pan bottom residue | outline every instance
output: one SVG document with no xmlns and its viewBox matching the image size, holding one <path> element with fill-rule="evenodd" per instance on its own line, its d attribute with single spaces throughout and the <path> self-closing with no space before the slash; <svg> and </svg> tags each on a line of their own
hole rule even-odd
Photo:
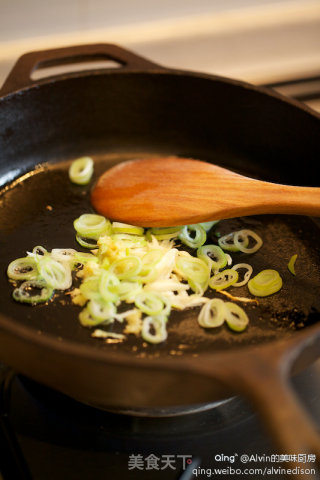
<svg viewBox="0 0 320 480">
<path fill-rule="evenodd" d="M 73 185 L 69 180 L 67 172 L 70 161 L 44 165 L 16 180 L 2 189 L 0 193 L 0 216 L 1 220 L 0 239 L 1 252 L 0 267 L 0 280 L 1 300 L 0 313 L 37 331 L 41 335 L 52 335 L 62 342 L 70 340 L 89 345 L 94 349 L 108 349 L 115 353 L 119 350 L 129 352 L 133 355 L 150 357 L 165 356 L 198 355 L 204 352 L 241 347 L 250 344 L 258 344 L 291 335 L 297 330 L 318 320 L 320 308 L 320 262 L 319 225 L 315 219 L 301 216 L 270 215 L 246 217 L 221 221 L 209 232 L 208 243 L 217 243 L 218 236 L 246 227 L 257 232 L 263 239 L 263 246 L 256 254 L 232 253 L 233 263 L 251 263 L 255 274 L 266 268 L 277 269 L 283 280 L 283 288 L 272 296 L 258 299 L 258 303 L 243 304 L 250 320 L 247 330 L 239 334 L 232 332 L 225 326 L 210 330 L 201 328 L 197 321 L 199 308 L 172 313 L 169 320 L 167 341 L 158 345 L 148 345 L 132 334 L 120 343 L 111 343 L 91 337 L 92 330 L 81 326 L 78 320 L 79 308 L 71 304 L 70 295 L 58 292 L 48 305 L 29 306 L 16 303 L 12 298 L 12 287 L 6 276 L 7 266 L 13 259 L 24 256 L 38 244 L 49 250 L 56 248 L 73 248 L 81 250 L 75 239 L 73 222 L 80 214 L 93 212 L 88 195 L 93 182 L 88 186 Z M 106 169 L 117 163 L 138 156 L 136 155 L 108 155 L 95 157 L 95 180 Z M 247 287 L 229 287 L 228 292 L 238 297 L 250 297 Z M 298 254 L 295 277 L 287 268 L 288 261 L 293 254 Z M 120 332 L 123 326 L 115 323 L 113 331 Z M 226 299 L 222 294 L 214 293 L 219 298 Z"/>
</svg>

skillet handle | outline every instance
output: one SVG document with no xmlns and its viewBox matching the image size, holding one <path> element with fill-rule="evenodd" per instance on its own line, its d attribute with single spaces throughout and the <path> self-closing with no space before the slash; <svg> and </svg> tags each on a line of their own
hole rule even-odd
<svg viewBox="0 0 320 480">
<path fill-rule="evenodd" d="M 286 456 L 285 463 L 274 465 L 293 469 L 297 467 L 315 469 L 316 475 L 309 474 L 308 479 L 320 479 L 320 435 L 308 413 L 300 403 L 290 383 L 290 379 L 292 367 L 305 355 L 310 359 L 301 365 L 306 366 L 312 358 L 319 357 L 319 335 L 311 337 L 307 335 L 302 342 L 294 345 L 292 349 L 284 352 L 281 347 L 261 349 L 258 354 L 248 355 L 245 360 L 244 364 L 233 365 L 229 370 L 228 383 L 234 387 L 249 400 L 263 422 L 266 431 L 270 436 L 279 453 Z M 298 463 L 299 455 L 311 455 L 309 463 Z M 305 480 L 306 474 L 301 474 L 294 473 L 291 478 Z"/>
<path fill-rule="evenodd" d="M 164 68 L 130 51 L 113 44 L 93 44 L 89 45 L 83 45 L 36 51 L 24 54 L 19 58 L 9 74 L 0 92 L 1 96 L 11 93 L 20 89 L 47 82 L 56 78 L 65 78 L 79 76 L 79 71 L 64 73 L 36 80 L 31 78 L 33 72 L 44 68 L 61 66 L 84 63 L 110 60 L 119 64 L 118 68 L 125 71 L 136 70 L 165 70 Z M 92 72 L 98 70 L 93 68 Z"/>
<path fill-rule="evenodd" d="M 197 364 L 197 373 L 205 375 L 219 381 L 231 394 L 235 393 L 247 398 L 263 422 L 265 430 L 273 441 L 275 452 L 286 456 L 284 462 L 273 465 L 293 469 L 297 467 L 304 468 L 315 469 L 316 475 L 292 473 L 294 480 L 320 479 L 320 435 L 308 414 L 300 403 L 290 384 L 290 377 L 293 371 L 300 371 L 320 356 L 320 330 L 318 325 L 290 341 L 284 344 L 280 341 L 273 344 L 261 346 L 253 350 L 248 351 L 236 360 L 227 356 L 212 361 L 212 357 L 204 358 Z M 298 463 L 299 455 L 311 455 L 309 463 Z M 250 463 L 245 466 L 250 468 Z"/>
</svg>

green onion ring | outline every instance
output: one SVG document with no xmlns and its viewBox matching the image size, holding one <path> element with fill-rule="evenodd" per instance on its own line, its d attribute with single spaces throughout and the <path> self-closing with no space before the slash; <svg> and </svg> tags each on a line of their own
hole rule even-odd
<svg viewBox="0 0 320 480">
<path fill-rule="evenodd" d="M 104 217 L 100 215 L 94 214 L 83 214 L 74 221 L 74 227 L 77 233 L 82 237 L 89 237 L 87 238 L 97 237 L 101 235 L 107 231 L 111 229 L 111 222 Z"/>
<path fill-rule="evenodd" d="M 232 285 L 238 281 L 238 272 L 235 270 L 231 269 L 227 269 L 214 275 L 209 281 L 209 286 L 213 289 L 218 291 L 227 288 Z"/>
<path fill-rule="evenodd" d="M 288 270 L 294 275 L 296 275 L 295 268 L 295 263 L 297 259 L 297 254 L 293 255 L 292 255 L 288 263 Z"/>
<path fill-rule="evenodd" d="M 88 308 L 89 307 L 86 307 L 80 312 L 78 317 L 80 322 L 82 326 L 89 327 L 94 327 L 94 326 L 106 323 L 106 324 L 111 323 L 109 319 L 103 319 L 95 317 L 92 316 Z"/>
<path fill-rule="evenodd" d="M 129 256 L 122 258 L 115 261 L 110 265 L 109 270 L 110 272 L 115 274 L 120 280 L 129 280 L 136 276 L 140 273 L 142 266 L 141 259 L 136 256 Z"/>
<path fill-rule="evenodd" d="M 215 221 L 211 221 L 198 224 L 207 232 L 209 232 L 209 231 L 213 226 L 219 222 L 219 220 Z"/>
<path fill-rule="evenodd" d="M 119 300 L 119 296 L 117 292 L 117 289 L 120 284 L 120 280 L 118 278 L 114 273 L 110 272 L 107 270 L 102 273 L 99 284 L 99 290 L 101 295 L 104 300 L 108 302 L 109 301 L 117 302 Z"/>
<path fill-rule="evenodd" d="M 15 288 L 13 292 L 13 296 L 14 300 L 22 303 L 26 303 L 35 305 L 35 304 L 47 302 L 51 298 L 53 294 L 53 288 L 47 285 L 44 281 L 38 280 L 29 280 L 22 283 L 19 287 Z M 33 291 L 36 290 L 40 290 L 40 293 L 36 294 Z"/>
<path fill-rule="evenodd" d="M 134 303 L 134 301 L 137 295 L 142 292 L 142 284 L 139 282 L 125 281 L 121 281 L 117 288 L 117 293 L 119 296 L 120 301 L 125 301 L 129 303 Z"/>
<path fill-rule="evenodd" d="M 97 256 L 87 252 L 79 252 L 77 250 L 73 258 L 73 265 L 75 265 L 79 264 L 84 265 L 88 263 L 89 262 L 93 262 L 98 263 L 98 259 Z"/>
<path fill-rule="evenodd" d="M 262 271 L 253 278 L 248 282 L 248 287 L 251 294 L 259 297 L 263 297 L 271 295 L 275 293 L 281 289 L 282 285 L 282 280 L 279 274 L 276 270 L 271 269 L 267 269 Z"/>
<path fill-rule="evenodd" d="M 138 235 L 140 236 L 144 234 L 144 228 L 128 224 L 117 222 L 113 222 L 112 225 L 112 229 L 113 233 L 124 233 L 132 235 Z"/>
<path fill-rule="evenodd" d="M 230 268 L 236 270 L 242 269 L 246 269 L 247 271 L 245 272 L 243 280 L 239 282 L 233 284 L 233 286 L 238 287 L 239 287 L 243 286 L 247 284 L 252 274 L 253 270 L 252 266 L 249 264 L 243 263 L 239 263 Z"/>
<path fill-rule="evenodd" d="M 169 315 L 171 307 L 171 305 L 167 299 L 164 296 L 157 292 L 149 292 L 143 291 L 136 296 L 135 301 L 135 306 L 139 309 L 144 313 L 151 316 L 155 316 L 160 314 L 165 315 Z"/>
<path fill-rule="evenodd" d="M 55 260 L 48 256 L 45 256 L 38 261 L 39 274 L 42 279 L 46 282 L 46 284 L 55 289 L 64 290 L 70 288 L 72 284 L 72 280 L 70 267 L 66 264 L 63 264 Z"/>
<path fill-rule="evenodd" d="M 234 303 L 230 302 L 225 302 L 226 312 L 226 316 L 225 320 L 227 324 L 230 329 L 237 332 L 241 332 L 246 329 L 249 321 L 248 317 L 245 311 L 238 305 Z"/>
<path fill-rule="evenodd" d="M 32 252 L 34 256 L 43 256 L 48 254 L 48 251 L 42 246 L 37 246 L 33 248 Z"/>
<path fill-rule="evenodd" d="M 156 228 L 156 227 L 149 229 L 147 233 L 148 237 L 148 238 L 152 235 L 158 240 L 169 240 L 178 237 L 182 229 L 181 225 L 180 227 L 162 227 Z"/>
<path fill-rule="evenodd" d="M 225 235 L 219 238 L 218 241 L 219 246 L 224 250 L 228 251 L 235 252 L 239 251 L 239 249 L 234 243 L 234 236 L 236 232 L 232 232 L 230 233 Z M 245 238 L 243 243 L 245 247 L 246 246 L 247 246 L 249 242 L 248 238 Z"/>
<path fill-rule="evenodd" d="M 157 344 L 162 342 L 167 339 L 167 332 L 166 328 L 167 318 L 161 314 L 156 316 L 147 316 L 143 321 L 141 333 L 143 339 L 150 343 Z M 153 329 L 154 333 L 150 330 Z"/>
<path fill-rule="evenodd" d="M 116 313 L 116 308 L 113 302 L 101 302 L 95 299 L 92 299 L 88 302 L 87 307 L 88 311 L 93 319 L 96 320 L 100 320 L 105 323 L 108 321 L 108 323 L 112 322 L 113 318 Z"/>
<path fill-rule="evenodd" d="M 198 248 L 197 253 L 197 257 L 207 262 L 212 271 L 216 271 L 223 268 L 227 265 L 227 257 L 223 250 L 219 246 L 215 245 L 205 245 Z"/>
<path fill-rule="evenodd" d="M 51 258 L 59 262 L 67 262 L 72 263 L 76 254 L 77 253 L 75 249 L 63 249 L 55 248 L 57 249 L 52 249 L 51 254 Z"/>
<path fill-rule="evenodd" d="M 37 277 L 38 273 L 38 268 L 36 260 L 30 256 L 19 258 L 12 261 L 9 265 L 7 269 L 7 274 L 10 279 L 19 281 L 20 280 L 29 280 Z"/>
<path fill-rule="evenodd" d="M 69 168 L 68 175 L 69 173 L 69 179 L 74 183 L 80 185 L 85 185 L 89 183 L 93 174 L 94 165 L 93 161 L 91 157 L 82 157 L 77 159 L 72 162 Z"/>
<path fill-rule="evenodd" d="M 234 244 L 241 252 L 248 253 L 254 253 L 261 248 L 263 242 L 261 238 L 258 234 L 251 230 L 247 229 L 243 229 L 234 233 Z M 253 247 L 248 247 L 249 239 L 250 237 L 254 239 L 256 243 Z"/>
<path fill-rule="evenodd" d="M 190 256 L 179 256 L 176 260 L 176 265 L 177 271 L 183 278 L 187 280 L 190 286 L 195 293 L 203 293 L 206 289 L 208 285 L 210 274 L 210 270 L 206 262 L 201 259 Z"/>
<path fill-rule="evenodd" d="M 82 237 L 81 235 L 77 234 L 76 236 L 76 240 L 79 244 L 81 246 L 85 248 L 92 249 L 97 248 L 97 242 L 98 238 L 96 237 Z"/>
<path fill-rule="evenodd" d="M 215 298 L 204 304 L 202 308 L 198 317 L 198 321 L 200 325 L 205 328 L 215 328 L 220 326 L 224 323 L 226 315 L 225 302 L 217 298 Z"/>
<path fill-rule="evenodd" d="M 206 240 L 206 232 L 203 227 L 202 227 L 198 224 L 194 224 L 196 225 L 188 225 L 184 226 L 179 234 L 179 238 L 181 241 L 183 243 L 191 248 L 198 248 L 204 244 Z M 193 238 L 192 234 L 193 232 L 194 236 Z"/>
</svg>

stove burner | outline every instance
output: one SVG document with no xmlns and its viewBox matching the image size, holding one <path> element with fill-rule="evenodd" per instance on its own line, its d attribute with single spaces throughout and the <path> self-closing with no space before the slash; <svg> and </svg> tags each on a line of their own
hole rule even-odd
<svg viewBox="0 0 320 480">
<path fill-rule="evenodd" d="M 92 431 L 95 427 L 102 428 L 105 432 L 113 433 L 116 425 L 118 435 L 129 436 L 133 431 L 142 437 L 147 436 L 152 430 L 153 434 L 170 436 L 181 435 L 200 435 L 204 424 L 206 424 L 206 434 L 212 433 L 246 418 L 253 414 L 244 405 L 243 400 L 238 397 L 233 397 L 217 402 L 184 406 L 161 408 L 129 409 L 115 408 L 107 410 L 103 410 L 82 403 L 63 394 L 35 382 L 22 376 L 17 376 L 13 388 L 18 399 L 24 395 L 29 402 L 39 407 L 44 412 L 47 419 L 52 418 L 53 423 L 59 421 L 66 427 L 63 436 L 65 440 L 71 435 L 66 432 L 70 426 L 69 432 L 74 431 L 74 425 L 81 423 L 82 428 Z M 27 423 L 30 429 L 30 417 Z M 22 425 L 22 418 L 19 423 Z"/>
<path fill-rule="evenodd" d="M 187 409 L 168 410 L 141 412 L 111 412 L 100 410 L 82 403 L 6 369 L 2 373 L 1 391 L 0 446 L 7 445 L 2 451 L 5 455 L 0 460 L 0 470 L 3 475 L 3 480 L 53 479 L 59 477 L 60 471 L 55 476 L 48 473 L 38 476 L 30 473 L 29 461 L 35 471 L 39 468 L 39 460 L 38 449 L 45 445 L 48 450 L 48 459 L 43 460 L 45 453 L 41 450 L 43 468 L 50 470 L 51 451 L 60 450 L 64 459 L 78 451 L 80 458 L 91 453 L 96 462 L 97 455 L 104 463 L 110 461 L 113 467 L 111 479 L 128 478 L 128 459 L 132 454 L 147 455 L 154 453 L 165 456 L 170 455 L 177 458 L 187 455 L 192 456 L 194 468 L 200 464 L 202 455 L 221 442 L 226 446 L 221 448 L 226 455 L 229 436 L 235 438 L 233 431 L 252 419 L 253 415 L 249 407 L 237 396 L 221 402 L 197 405 Z M 188 480 L 193 477 L 189 467 L 182 471 L 166 471 L 162 478 L 177 480 Z M 88 462 L 77 476 L 79 480 L 92 478 L 86 470 L 91 465 L 96 480 L 106 478 L 99 476 L 99 468 Z M 152 476 L 154 472 L 139 472 L 139 480 L 158 478 Z M 28 463 L 24 456 L 25 451 L 28 455 Z M 254 432 L 252 438 L 257 438 Z"/>
<path fill-rule="evenodd" d="M 150 470 L 132 471 L 127 468 L 130 455 L 148 456 L 154 453 L 157 457 L 192 455 L 193 466 L 212 467 L 214 455 L 221 452 L 225 455 L 242 454 L 273 454 L 275 450 L 245 400 L 236 397 L 206 410 L 174 416 L 150 417 L 107 412 L 83 404 L 23 377 L 15 375 L 10 369 L 2 369 L 0 364 L 0 470 L 4 480 L 53 480 L 60 478 L 83 480 L 127 479 L 136 478 L 140 480 L 191 480 L 192 468 L 160 471 Z M 320 361 L 294 378 L 295 387 L 310 414 L 314 415 L 315 422 L 319 423 L 320 373 Z M 275 476 L 274 480 L 285 480 L 280 476 Z M 69 472 L 72 464 L 72 476 Z"/>
</svg>

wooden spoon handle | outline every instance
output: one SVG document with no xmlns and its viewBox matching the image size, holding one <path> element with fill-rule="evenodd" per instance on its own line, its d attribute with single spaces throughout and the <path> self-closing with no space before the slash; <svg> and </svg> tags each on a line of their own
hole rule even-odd
<svg viewBox="0 0 320 480">
<path fill-rule="evenodd" d="M 237 187 L 235 190 L 233 181 L 229 187 L 226 181 L 221 187 L 222 196 L 227 195 L 234 198 L 234 205 L 231 207 L 229 202 L 223 210 L 221 203 L 219 209 L 221 213 L 221 218 L 227 218 L 257 214 L 267 214 L 272 213 L 287 214 L 320 215 L 320 188 L 290 186 L 266 182 L 255 180 L 238 175 L 237 178 Z M 212 197 L 207 196 L 207 203 L 212 202 Z"/>
<path fill-rule="evenodd" d="M 179 170 L 176 165 L 171 159 L 172 168 L 169 175 L 166 169 L 168 191 L 170 188 L 170 195 L 175 188 L 175 207 L 177 214 L 188 209 L 191 217 L 192 213 L 198 213 L 199 217 L 193 216 L 193 224 L 204 220 L 205 214 L 208 220 L 219 219 L 258 214 L 267 214 L 274 213 L 289 214 L 320 215 L 320 188 L 291 186 L 261 181 L 244 176 L 223 168 L 200 161 L 193 161 L 185 164 L 188 170 L 188 176 L 182 170 L 183 190 L 179 181 Z"/>
</svg>

